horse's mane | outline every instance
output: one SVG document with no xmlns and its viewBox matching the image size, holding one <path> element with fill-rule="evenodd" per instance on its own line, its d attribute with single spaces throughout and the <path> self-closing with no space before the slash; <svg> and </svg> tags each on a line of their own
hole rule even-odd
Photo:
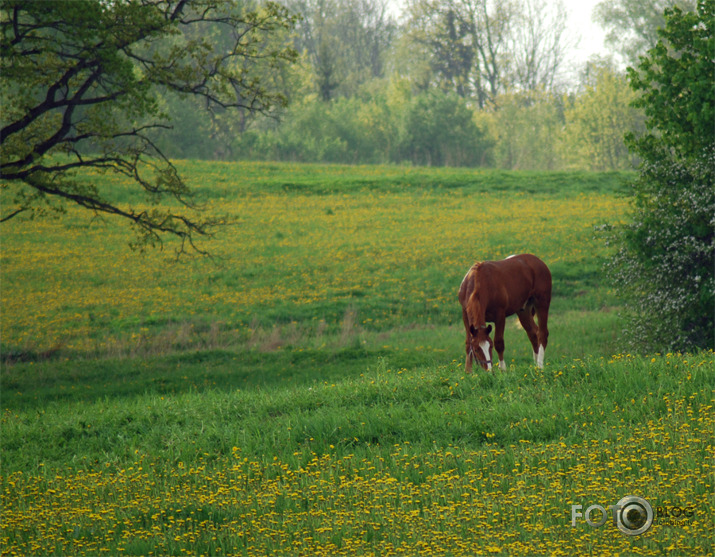
<svg viewBox="0 0 715 557">
<path fill-rule="evenodd" d="M 484 319 L 481 315 L 481 306 L 478 295 L 479 293 L 479 271 L 483 263 L 484 262 L 476 262 L 470 270 L 469 275 L 473 277 L 473 287 L 472 292 L 468 299 L 466 310 L 470 325 L 476 327 L 480 325 L 480 320 Z"/>
</svg>

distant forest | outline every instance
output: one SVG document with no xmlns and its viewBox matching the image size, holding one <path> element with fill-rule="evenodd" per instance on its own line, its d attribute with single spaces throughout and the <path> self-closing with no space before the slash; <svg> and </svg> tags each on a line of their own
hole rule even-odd
<svg viewBox="0 0 715 557">
<path fill-rule="evenodd" d="M 255 63 L 246 58 L 246 72 L 281 101 L 268 110 L 254 111 L 246 98 L 246 110 L 207 110 L 195 96 L 185 96 L 163 91 L 160 103 L 173 128 L 159 132 L 153 140 L 170 158 L 232 160 L 264 160 L 361 164 L 398 164 L 440 166 L 492 167 L 505 169 L 610 171 L 632 168 L 635 161 L 624 143 L 624 134 L 644 129 L 643 111 L 630 106 L 636 94 L 630 87 L 623 66 L 636 64 L 639 55 L 656 45 L 665 7 L 675 4 L 686 10 L 694 9 L 694 1 L 640 0 L 603 0 L 594 13 L 598 23 L 608 32 L 608 44 L 616 58 L 593 58 L 575 69 L 571 63 L 566 11 L 560 0 L 408 0 L 399 20 L 388 9 L 388 0 L 286 0 L 282 3 L 299 16 L 293 29 L 267 34 L 255 51 Z M 288 45 L 297 52 L 297 62 L 262 68 L 261 58 Z M 219 46 L 229 39 L 215 33 L 210 40 Z M 249 0 L 245 9 L 257 9 Z"/>
</svg>

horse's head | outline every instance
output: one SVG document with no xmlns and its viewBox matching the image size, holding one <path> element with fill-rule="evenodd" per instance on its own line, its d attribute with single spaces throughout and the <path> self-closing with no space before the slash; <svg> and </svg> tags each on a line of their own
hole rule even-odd
<svg viewBox="0 0 715 557">
<path fill-rule="evenodd" d="M 470 325 L 470 338 L 467 344 L 467 355 L 476 361 L 487 371 L 491 371 L 492 363 L 492 354 L 493 342 L 489 335 L 492 330 L 492 325 L 476 327 Z"/>
</svg>

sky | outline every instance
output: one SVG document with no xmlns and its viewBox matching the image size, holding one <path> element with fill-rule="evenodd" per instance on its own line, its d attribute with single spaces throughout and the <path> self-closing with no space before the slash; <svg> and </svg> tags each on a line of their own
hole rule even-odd
<svg viewBox="0 0 715 557">
<path fill-rule="evenodd" d="M 571 30 L 572 35 L 580 40 L 577 50 L 579 61 L 587 61 L 589 57 L 595 54 L 605 55 L 608 52 L 604 45 L 605 31 L 597 24 L 593 22 L 592 16 L 593 8 L 602 0 L 563 0 L 566 9 L 569 13 L 570 20 L 567 28 Z"/>
</svg>

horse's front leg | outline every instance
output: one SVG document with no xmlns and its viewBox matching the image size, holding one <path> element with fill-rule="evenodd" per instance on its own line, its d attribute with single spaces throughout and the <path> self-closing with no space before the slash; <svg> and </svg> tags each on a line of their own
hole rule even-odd
<svg viewBox="0 0 715 557">
<path fill-rule="evenodd" d="M 466 337 L 465 346 L 466 350 L 465 371 L 467 373 L 471 373 L 472 363 L 473 357 L 473 353 L 471 349 L 471 335 L 469 327 L 469 323 L 467 313 L 463 307 L 463 319 L 466 332 Z"/>
<path fill-rule="evenodd" d="M 507 368 L 504 359 L 504 355 L 505 345 L 504 340 L 505 322 L 506 318 L 504 314 L 498 315 L 495 321 L 494 346 L 497 352 L 499 360 L 499 368 L 504 372 Z"/>
</svg>

